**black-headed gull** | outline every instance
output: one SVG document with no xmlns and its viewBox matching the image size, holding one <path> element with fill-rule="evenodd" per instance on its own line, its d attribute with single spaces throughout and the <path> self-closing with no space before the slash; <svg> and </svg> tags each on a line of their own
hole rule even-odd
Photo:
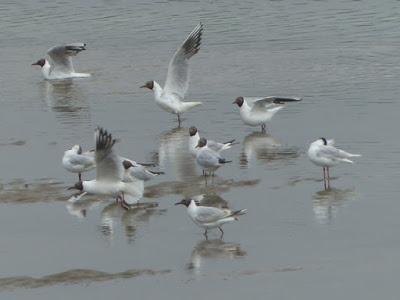
<svg viewBox="0 0 400 300">
<path fill-rule="evenodd" d="M 277 97 L 272 96 L 259 98 L 253 97 L 241 97 L 237 97 L 233 103 L 238 105 L 241 117 L 244 123 L 250 126 L 261 126 L 262 131 L 265 132 L 266 126 L 266 122 L 270 121 L 275 114 L 277 112 L 285 106 L 282 105 L 286 102 L 295 102 L 303 100 L 297 97 L 293 98 Z"/>
<path fill-rule="evenodd" d="M 94 151 L 89 151 L 83 152 L 81 145 L 75 145 L 70 149 L 65 151 L 62 160 L 62 164 L 65 169 L 70 172 L 74 173 L 78 173 L 79 182 L 81 180 L 81 173 L 89 171 L 95 168 L 96 164 L 95 165 L 95 160 Z"/>
<path fill-rule="evenodd" d="M 90 77 L 91 75 L 87 73 L 79 73 L 75 72 L 72 61 L 72 56 L 76 56 L 81 51 L 85 50 L 86 43 L 72 43 L 70 44 L 60 45 L 52 47 L 47 51 L 48 59 L 43 58 L 32 64 L 40 66 L 44 78 L 49 80 L 56 79 L 64 79 L 84 77 Z"/>
<path fill-rule="evenodd" d="M 185 102 L 183 101 L 189 85 L 189 59 L 199 51 L 200 47 L 203 26 L 200 22 L 194 29 L 175 53 L 171 60 L 170 60 L 165 84 L 163 89 L 156 81 L 149 81 L 140 88 L 147 88 L 154 91 L 155 102 L 166 111 L 177 115 L 179 124 L 181 124 L 181 114 L 194 107 L 203 104 L 200 102 Z"/>
<path fill-rule="evenodd" d="M 193 126 L 189 128 L 189 148 L 190 152 L 194 155 L 196 155 L 198 151 L 198 148 L 196 148 L 200 139 L 200 136 L 198 130 L 195 126 Z M 211 149 L 219 153 L 223 151 L 231 148 L 235 143 L 235 139 L 232 139 L 232 140 L 222 143 L 210 140 L 207 140 L 207 146 Z"/>
<path fill-rule="evenodd" d="M 197 146 L 195 147 L 199 148 L 199 149 L 196 155 L 196 162 L 200 165 L 198 166 L 202 167 L 204 176 L 206 176 L 206 173 L 208 170 L 210 175 L 213 175 L 215 170 L 217 170 L 220 166 L 233 161 L 229 161 L 222 157 L 221 157 L 219 153 L 211 149 L 207 146 L 207 140 L 204 138 L 200 138 Z"/>
<path fill-rule="evenodd" d="M 330 188 L 330 179 L 329 168 L 334 166 L 342 162 L 351 163 L 351 164 L 355 163 L 349 159 L 355 157 L 360 157 L 360 154 L 352 154 L 334 147 L 334 140 L 328 140 L 322 137 L 310 144 L 308 151 L 308 157 L 314 164 L 323 168 L 324 185 L 326 190 L 327 187 Z"/>
<path fill-rule="evenodd" d="M 95 132 L 95 142 L 96 146 L 95 151 L 96 173 L 96 179 L 87 181 L 80 181 L 70 188 L 74 188 L 89 194 L 114 196 L 118 202 L 123 194 L 122 200 L 129 205 L 134 204 L 143 196 L 143 186 L 141 181 L 124 182 L 123 179 L 125 171 L 120 157 L 113 152 L 113 147 L 116 142 L 116 140 L 112 138 L 112 135 L 102 128 L 97 128 Z"/>
<path fill-rule="evenodd" d="M 124 160 L 122 163 L 125 170 L 126 170 L 126 175 L 128 176 L 132 176 L 139 180 L 146 181 L 147 181 L 157 176 L 165 174 L 164 172 L 158 171 L 154 171 L 147 168 L 145 164 L 140 164 L 134 161 L 130 160 Z"/>
<path fill-rule="evenodd" d="M 208 229 L 218 228 L 221 233 L 221 239 L 223 236 L 224 232 L 221 227 L 223 224 L 238 220 L 238 216 L 245 214 L 247 210 L 244 209 L 233 211 L 229 209 L 222 209 L 214 207 L 198 206 L 193 199 L 184 199 L 181 201 L 174 204 L 177 205 L 185 205 L 189 216 L 196 225 L 205 229 L 204 235 L 207 239 L 207 233 Z"/>
</svg>

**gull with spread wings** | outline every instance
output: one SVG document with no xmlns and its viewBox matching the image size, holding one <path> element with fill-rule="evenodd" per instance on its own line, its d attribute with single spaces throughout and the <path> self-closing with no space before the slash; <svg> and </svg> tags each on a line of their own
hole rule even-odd
<svg viewBox="0 0 400 300">
<path fill-rule="evenodd" d="M 76 73 L 72 61 L 72 56 L 75 56 L 82 51 L 86 49 L 86 43 L 72 43 L 70 44 L 60 45 L 50 48 L 47 52 L 48 58 L 43 58 L 32 64 L 40 66 L 44 78 L 49 80 L 56 79 L 65 79 L 85 77 L 90 77 L 91 75 L 87 73 Z"/>
<path fill-rule="evenodd" d="M 237 104 L 239 108 L 241 118 L 246 125 L 253 126 L 260 126 L 263 133 L 266 129 L 266 122 L 270 121 L 273 116 L 281 109 L 284 107 L 284 103 L 289 102 L 297 102 L 302 100 L 302 98 L 298 98 L 296 97 L 292 98 L 278 97 L 272 96 L 260 98 L 252 97 L 243 97 L 241 96 L 236 98 L 233 104 Z"/>
<path fill-rule="evenodd" d="M 112 135 L 102 128 L 97 128 L 95 132 L 95 142 L 96 146 L 95 150 L 96 178 L 92 180 L 84 181 L 80 181 L 69 189 L 77 189 L 82 192 L 86 192 L 89 194 L 114 196 L 119 203 L 122 199 L 122 202 L 126 206 L 136 204 L 143 194 L 143 187 L 142 182 L 135 180 L 128 181 L 124 180 L 125 171 L 123 164 L 124 159 L 114 153 L 113 147 L 117 139 L 113 139 Z"/>
<path fill-rule="evenodd" d="M 175 53 L 169 63 L 166 81 L 163 89 L 155 80 L 146 82 L 141 88 L 146 88 L 153 90 L 156 103 L 164 110 L 170 113 L 176 114 L 178 118 L 179 127 L 181 123 L 181 115 L 185 112 L 194 107 L 203 104 L 200 102 L 185 102 L 183 101 L 189 85 L 189 59 L 199 51 L 202 34 L 203 26 L 200 22 L 189 35 L 181 46 Z"/>
</svg>

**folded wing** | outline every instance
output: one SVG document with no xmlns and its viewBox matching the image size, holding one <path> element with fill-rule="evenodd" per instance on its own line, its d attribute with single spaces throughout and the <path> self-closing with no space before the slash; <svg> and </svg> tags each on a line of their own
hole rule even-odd
<svg viewBox="0 0 400 300">
<path fill-rule="evenodd" d="M 195 218 L 197 222 L 204 223 L 208 223 L 215 222 L 219 220 L 223 219 L 232 215 L 232 211 L 225 209 L 221 209 L 213 207 L 204 207 L 201 206 L 197 207 L 197 213 Z"/>
</svg>

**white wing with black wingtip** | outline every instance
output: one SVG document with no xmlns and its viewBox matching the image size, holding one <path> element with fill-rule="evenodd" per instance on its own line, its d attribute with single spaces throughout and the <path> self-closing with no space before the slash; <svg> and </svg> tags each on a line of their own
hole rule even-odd
<svg viewBox="0 0 400 300">
<path fill-rule="evenodd" d="M 180 48 L 176 51 L 169 64 L 167 75 L 163 91 L 168 94 L 174 94 L 183 99 L 188 88 L 189 84 L 189 59 L 198 52 L 200 48 L 203 26 L 200 22 L 188 36 Z"/>
<path fill-rule="evenodd" d="M 52 63 L 51 66 L 53 71 L 58 71 L 66 73 L 71 73 L 75 72 L 73 66 L 71 57 L 76 55 L 80 52 L 87 49 L 85 48 L 86 44 L 84 43 L 72 43 L 70 44 L 60 45 L 50 48 L 47 53 Z"/>
</svg>

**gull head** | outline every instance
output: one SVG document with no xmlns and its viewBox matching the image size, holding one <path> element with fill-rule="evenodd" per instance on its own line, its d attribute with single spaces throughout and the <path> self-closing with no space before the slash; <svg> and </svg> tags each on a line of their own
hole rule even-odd
<svg viewBox="0 0 400 300">
<path fill-rule="evenodd" d="M 154 81 L 148 81 L 144 84 L 146 85 L 144 85 L 139 88 L 147 88 L 151 90 L 153 90 L 154 86 Z"/>
<path fill-rule="evenodd" d="M 201 148 L 207 145 L 207 141 L 206 138 L 202 137 L 203 138 L 200 138 L 196 147 L 197 148 Z"/>
<path fill-rule="evenodd" d="M 187 207 L 190 205 L 191 201 L 191 199 L 186 198 L 188 199 L 183 199 L 179 202 L 175 203 L 175 205 L 185 205 Z"/>
<path fill-rule="evenodd" d="M 82 181 L 77 182 L 74 186 L 68 188 L 68 190 L 76 189 L 80 191 L 83 191 L 83 185 Z"/>
<path fill-rule="evenodd" d="M 31 65 L 33 66 L 37 65 L 41 67 L 42 67 L 44 66 L 46 62 L 45 59 L 41 58 L 43 59 L 40 59 L 36 62 Z"/>
<path fill-rule="evenodd" d="M 128 160 L 124 160 L 122 163 L 123 166 L 125 170 L 127 170 L 132 167 L 136 167 L 135 166 L 132 162 Z"/>
<path fill-rule="evenodd" d="M 319 140 L 321 140 L 323 143 L 323 145 L 327 145 L 327 141 L 326 138 L 322 137 L 320 137 Z"/>
<path fill-rule="evenodd" d="M 82 147 L 79 145 L 75 145 L 70 149 L 72 150 L 77 154 L 82 154 Z"/>
<path fill-rule="evenodd" d="M 193 126 L 189 128 L 189 135 L 192 136 L 196 135 L 197 131 L 197 128 L 194 126 Z"/>
<path fill-rule="evenodd" d="M 240 107 L 242 106 L 244 102 L 244 98 L 241 96 L 239 96 L 239 98 L 238 96 L 232 104 L 237 104 L 239 108 Z"/>
</svg>

